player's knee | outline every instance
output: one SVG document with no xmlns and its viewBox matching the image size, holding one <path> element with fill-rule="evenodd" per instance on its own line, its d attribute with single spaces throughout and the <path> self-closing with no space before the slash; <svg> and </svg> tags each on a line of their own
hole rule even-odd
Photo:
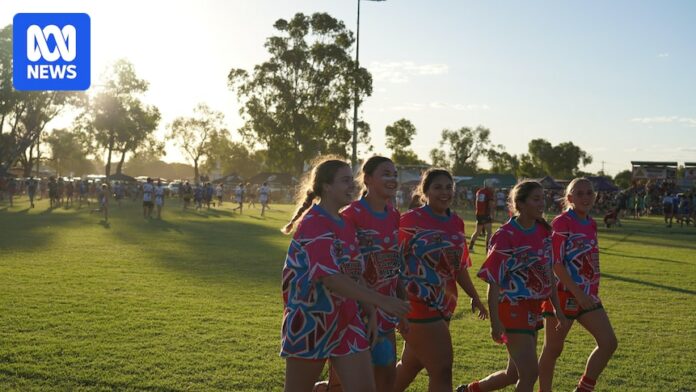
<svg viewBox="0 0 696 392">
<path fill-rule="evenodd" d="M 525 361 L 525 362 L 517 364 L 517 377 L 521 382 L 527 383 L 531 380 L 533 383 L 538 377 L 538 366 L 536 361 Z"/>
<path fill-rule="evenodd" d="M 428 369 L 428 373 L 430 377 L 435 378 L 445 383 L 452 383 L 452 362 L 449 363 L 443 363 L 435 365 Z"/>
<path fill-rule="evenodd" d="M 564 348 L 564 343 L 560 342 L 558 343 L 553 343 L 549 344 L 549 343 L 545 344 L 543 348 L 543 353 L 546 355 L 555 359 L 559 357 L 562 353 Z"/>
<path fill-rule="evenodd" d="M 618 341 L 614 333 L 611 333 L 610 335 L 605 338 L 600 342 L 598 342 L 598 345 L 600 349 L 611 355 L 617 350 L 618 346 Z"/>
<path fill-rule="evenodd" d="M 360 392 L 364 391 L 369 392 L 376 392 L 376 389 L 373 377 L 356 377 L 351 383 L 342 382 L 342 389 L 346 392 Z"/>
</svg>

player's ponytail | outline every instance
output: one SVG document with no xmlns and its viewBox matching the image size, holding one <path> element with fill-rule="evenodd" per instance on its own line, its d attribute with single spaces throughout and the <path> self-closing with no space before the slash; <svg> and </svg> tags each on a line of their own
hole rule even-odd
<svg viewBox="0 0 696 392">
<path fill-rule="evenodd" d="M 305 211 L 311 207 L 312 203 L 317 196 L 315 192 L 309 189 L 306 194 L 305 200 L 298 207 L 293 217 L 289 223 L 284 226 L 280 231 L 285 234 L 289 234 L 292 230 L 296 221 L 303 215 Z"/>
<path fill-rule="evenodd" d="M 533 191 L 539 189 L 543 190 L 542 184 L 536 181 L 531 181 L 527 180 L 518 183 L 514 186 L 509 195 L 508 204 L 509 211 L 512 211 L 515 216 L 519 216 L 518 204 L 527 200 L 527 199 Z M 543 217 L 536 219 L 536 222 L 541 225 L 549 231 L 553 230 L 551 226 Z"/>
<path fill-rule="evenodd" d="M 318 159 L 318 163 L 304 180 L 297 197 L 298 203 L 297 209 L 290 222 L 280 229 L 283 234 L 288 234 L 293 230 L 295 222 L 301 218 L 311 206 L 316 198 L 321 198 L 322 189 L 324 184 L 332 184 L 339 169 L 343 167 L 350 167 L 344 160 L 323 157 Z"/>
</svg>

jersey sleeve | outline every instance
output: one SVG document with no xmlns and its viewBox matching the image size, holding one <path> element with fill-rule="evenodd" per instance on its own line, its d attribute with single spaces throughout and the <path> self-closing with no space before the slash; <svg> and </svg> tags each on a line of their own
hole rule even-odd
<svg viewBox="0 0 696 392">
<path fill-rule="evenodd" d="M 335 236 L 328 227 L 318 227 L 308 228 L 310 222 L 303 222 L 304 224 L 295 235 L 295 242 L 301 249 L 295 257 L 306 257 L 310 280 L 316 281 L 324 277 L 340 273 L 340 268 L 337 264 L 333 254 L 334 240 Z M 317 219 L 312 219 L 312 223 L 319 223 Z"/>
<path fill-rule="evenodd" d="M 511 246 L 509 236 L 504 230 L 498 230 L 491 239 L 488 254 L 477 276 L 488 283 L 494 283 L 500 287 L 503 280 L 507 273 L 507 267 L 506 263 L 510 258 L 510 252 Z"/>
<path fill-rule="evenodd" d="M 568 237 L 569 229 L 569 225 L 566 219 L 561 217 L 552 221 L 552 227 L 553 231 L 552 236 L 552 247 L 551 251 L 552 261 L 554 265 L 564 263 L 565 253 L 565 244 Z"/>
</svg>

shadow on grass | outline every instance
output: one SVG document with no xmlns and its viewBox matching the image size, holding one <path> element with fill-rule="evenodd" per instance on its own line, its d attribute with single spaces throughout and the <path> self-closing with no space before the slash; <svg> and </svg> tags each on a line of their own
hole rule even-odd
<svg viewBox="0 0 696 392">
<path fill-rule="evenodd" d="M 627 254 L 614 252 L 609 252 L 601 249 L 600 254 L 603 255 L 609 255 L 619 257 L 632 259 L 647 260 L 652 261 L 665 262 L 679 264 L 689 264 L 689 263 L 682 261 L 668 259 L 652 257 Z"/>
<path fill-rule="evenodd" d="M 685 294 L 692 295 L 696 295 L 696 291 L 692 290 L 685 289 L 677 287 L 660 284 L 642 280 L 620 276 L 613 274 L 606 273 L 602 273 L 602 277 L 616 280 L 629 283 L 637 284 L 670 291 Z"/>
<path fill-rule="evenodd" d="M 182 390 L 167 387 L 145 386 L 131 385 L 133 384 L 122 382 L 111 382 L 95 379 L 66 376 L 60 376 L 55 374 L 49 375 L 36 372 L 16 371 L 12 371 L 0 369 L 0 373 L 11 378 L 20 378 L 29 380 L 44 381 L 56 385 L 60 383 L 70 384 L 74 386 L 89 387 L 111 390 L 129 390 L 134 389 L 146 391 L 169 392 L 177 392 Z"/>
<path fill-rule="evenodd" d="M 114 222 L 113 235 L 116 241 L 126 245 L 141 248 L 145 253 L 147 258 L 156 262 L 168 269 L 190 276 L 195 276 L 209 282 L 232 283 L 240 279 L 265 284 L 279 284 L 280 272 L 290 238 L 282 235 L 279 230 L 281 225 L 257 220 L 250 216 L 211 220 L 205 213 L 192 213 L 184 212 L 173 218 L 173 222 L 155 219 L 144 222 L 139 219 L 133 219 Z M 231 215 L 226 210 L 219 215 Z"/>
</svg>

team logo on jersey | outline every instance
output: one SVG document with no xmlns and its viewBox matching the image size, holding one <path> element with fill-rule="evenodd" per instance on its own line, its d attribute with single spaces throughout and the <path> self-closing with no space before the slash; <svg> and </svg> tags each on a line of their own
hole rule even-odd
<svg viewBox="0 0 696 392">
<path fill-rule="evenodd" d="M 89 88 L 91 79 L 90 58 L 90 17 L 85 13 L 17 13 L 13 20 L 13 85 L 16 90 L 85 90 Z"/>
</svg>

